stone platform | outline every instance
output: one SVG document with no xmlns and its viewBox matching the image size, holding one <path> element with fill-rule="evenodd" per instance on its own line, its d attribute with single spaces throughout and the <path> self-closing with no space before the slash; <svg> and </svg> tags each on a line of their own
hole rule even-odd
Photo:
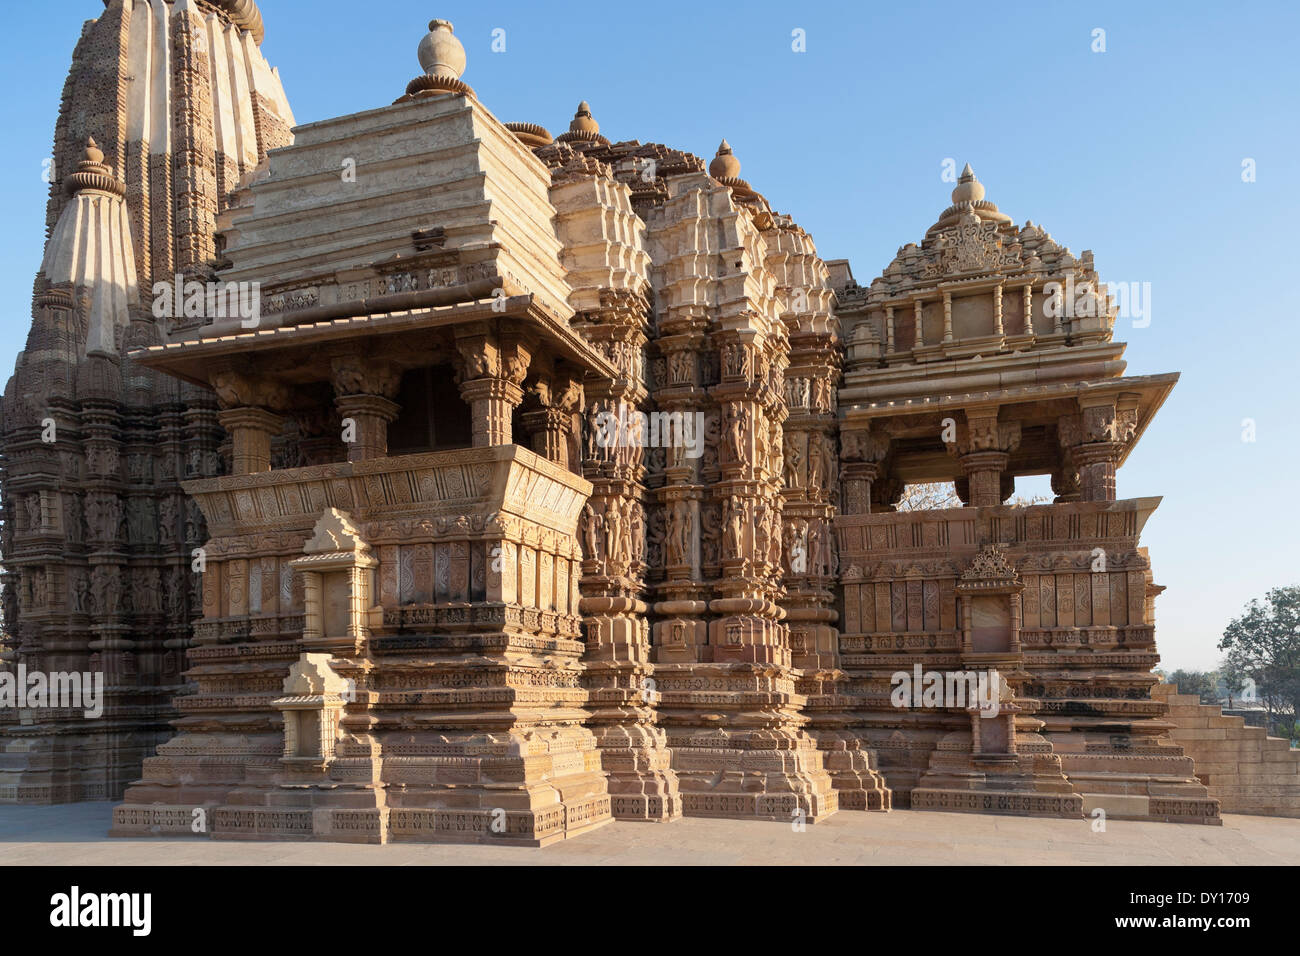
<svg viewBox="0 0 1300 956">
<path fill-rule="evenodd" d="M 386 846 L 252 841 L 234 843 L 197 839 L 108 839 L 113 805 L 99 802 L 54 807 L 0 806 L 0 859 L 11 865 L 304 865 L 308 864 L 393 865 L 445 864 L 710 865 L 813 864 L 822 865 L 1035 865 L 1047 866 L 1204 865 L 1243 866 L 1300 864 L 1300 820 L 1225 814 L 1222 827 L 1173 827 L 1158 823 L 1110 820 L 1104 833 L 1093 832 L 1090 821 L 899 810 L 888 814 L 839 813 L 798 833 L 783 823 L 685 817 L 668 825 L 616 821 L 576 840 L 566 840 L 545 849 L 484 846 L 392 844 Z"/>
</svg>

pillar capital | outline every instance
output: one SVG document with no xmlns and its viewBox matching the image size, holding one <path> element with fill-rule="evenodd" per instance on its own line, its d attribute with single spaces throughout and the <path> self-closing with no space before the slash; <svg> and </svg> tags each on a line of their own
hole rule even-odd
<svg viewBox="0 0 1300 956">
<path fill-rule="evenodd" d="M 957 426 L 954 440 L 945 442 L 948 452 L 959 458 L 973 453 L 991 451 L 1009 453 L 1018 449 L 1021 438 L 1021 427 L 1019 422 L 999 422 L 997 416 L 997 406 L 970 408 L 965 413 L 966 423 Z"/>
<path fill-rule="evenodd" d="M 260 407 L 270 409 L 285 409 L 289 403 L 289 390 L 280 382 L 269 376 L 226 369 L 214 371 L 209 377 L 209 382 L 217 396 L 219 407 L 225 409 L 249 407 Z"/>
<path fill-rule="evenodd" d="M 1021 440 L 1020 422 L 998 422 L 998 405 L 980 405 L 965 410 L 966 424 L 957 426 L 954 440 L 945 443 L 949 454 L 958 458 L 966 483 L 967 495 L 961 497 L 963 501 L 973 507 L 986 507 L 1000 505 L 1005 498 L 1006 484 L 1004 473 L 1010 458 L 1010 453 L 1018 448 Z"/>
<path fill-rule="evenodd" d="M 396 397 L 401 379 L 401 370 L 390 361 L 355 355 L 348 355 L 331 358 L 331 382 L 337 396 L 372 395 L 390 399 Z"/>
<path fill-rule="evenodd" d="M 1112 501 L 1116 499 L 1116 470 L 1125 450 L 1137 432 L 1137 408 L 1133 403 L 1118 401 L 1115 396 L 1098 396 L 1083 404 L 1080 413 L 1063 416 L 1058 420 L 1058 439 L 1062 449 L 1063 468 L 1071 473 L 1078 471 L 1079 499 L 1086 501 Z"/>
<path fill-rule="evenodd" d="M 872 463 L 880 463 L 888 456 L 891 443 L 891 437 L 878 429 L 868 428 L 842 428 L 840 434 L 840 456 L 843 461 L 858 461 Z"/>
</svg>

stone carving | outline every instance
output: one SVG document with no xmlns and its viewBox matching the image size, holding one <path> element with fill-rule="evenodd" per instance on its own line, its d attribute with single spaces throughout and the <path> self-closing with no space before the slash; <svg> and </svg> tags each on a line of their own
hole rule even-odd
<svg viewBox="0 0 1300 956">
<path fill-rule="evenodd" d="M 217 371 L 209 378 L 222 408 L 230 409 L 243 407 L 284 408 L 289 402 L 289 392 L 283 384 L 268 377 L 250 376 L 228 371 Z"/>
<path fill-rule="evenodd" d="M 33 610 L 45 608 L 48 602 L 46 571 L 38 569 L 31 574 L 31 606 Z"/>
<path fill-rule="evenodd" d="M 72 580 L 71 604 L 73 612 L 84 613 L 92 613 L 94 609 L 92 601 L 89 578 L 84 570 L 78 570 L 73 573 Z"/>
<path fill-rule="evenodd" d="M 368 361 L 359 356 L 341 356 L 331 360 L 332 383 L 338 395 L 374 395 L 392 398 L 396 393 L 400 377 L 398 370 L 392 363 Z"/>
</svg>

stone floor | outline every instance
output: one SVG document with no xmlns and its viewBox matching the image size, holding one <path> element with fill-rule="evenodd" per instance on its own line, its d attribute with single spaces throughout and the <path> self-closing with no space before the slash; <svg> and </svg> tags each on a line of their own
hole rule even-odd
<svg viewBox="0 0 1300 956">
<path fill-rule="evenodd" d="M 843 811 L 799 833 L 786 824 L 692 818 L 665 825 L 614 822 L 582 837 L 539 850 L 502 847 L 398 844 L 379 847 L 323 843 L 229 842 L 199 838 L 179 840 L 109 840 L 111 802 L 45 807 L 0 806 L 0 864 L 134 865 L 373 864 L 393 865 L 480 864 L 698 865 L 819 864 L 921 865 L 930 864 L 1113 865 L 1300 865 L 1300 820 L 1225 814 L 1223 827 L 1108 821 L 1106 833 L 1092 832 L 1091 822 L 911 811 L 882 814 Z"/>
</svg>

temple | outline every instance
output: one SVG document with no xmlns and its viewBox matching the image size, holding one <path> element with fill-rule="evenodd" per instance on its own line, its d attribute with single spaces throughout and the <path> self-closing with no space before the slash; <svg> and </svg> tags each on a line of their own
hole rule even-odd
<svg viewBox="0 0 1300 956">
<path fill-rule="evenodd" d="M 252 0 L 109 0 L 78 46 L 57 126 L 49 237 L 34 294 L 31 333 L 3 399 L 5 669 L 102 671 L 108 679 L 105 712 L 0 710 L 0 803 L 116 799 L 113 834 L 370 842 L 438 840 L 546 845 L 618 819 L 668 823 L 684 815 L 811 823 L 838 811 L 938 810 L 1219 824 L 1219 804 L 1178 742 L 1155 674 L 1154 578 L 1140 535 L 1159 498 L 1117 498 L 1116 474 L 1174 386 L 1177 374 L 1127 375 L 1113 304 L 1088 252 L 1076 257 L 1035 224 L 1013 225 L 967 166 L 939 218 L 865 286 L 748 182 L 725 140 L 710 161 L 662 144 L 607 139 L 585 101 L 558 137 L 534 122 L 500 122 L 465 83 L 466 55 L 449 22 L 434 19 L 417 50 L 421 71 L 391 105 L 296 127 L 276 75 L 259 53 L 263 22 Z M 982 700 L 897 692 L 900 677 L 979 678 Z M 905 486 L 953 481 L 961 508 L 897 510 Z M 1051 504 L 1010 506 L 1015 477 L 1051 475 Z"/>
</svg>

